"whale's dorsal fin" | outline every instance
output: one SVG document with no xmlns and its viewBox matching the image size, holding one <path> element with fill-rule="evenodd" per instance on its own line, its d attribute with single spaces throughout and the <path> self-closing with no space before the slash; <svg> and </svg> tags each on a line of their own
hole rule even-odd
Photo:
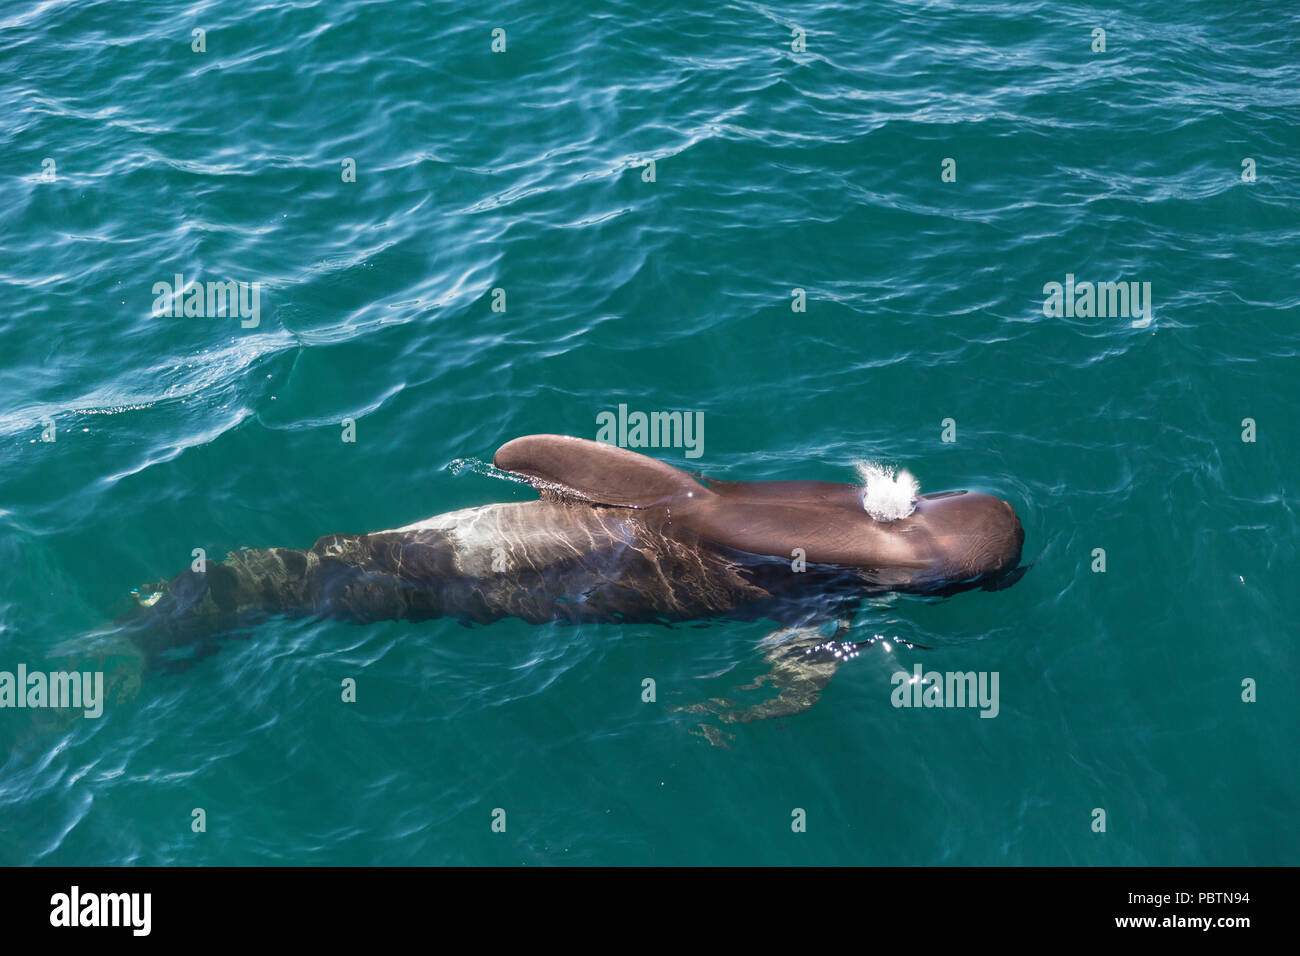
<svg viewBox="0 0 1300 956">
<path fill-rule="evenodd" d="M 648 508 L 681 495 L 696 497 L 709 495 L 710 491 L 685 472 L 657 460 L 617 446 L 570 436 L 544 434 L 521 437 L 508 442 L 497 450 L 493 463 L 497 468 L 523 476 L 543 489 L 605 505 L 635 508 Z"/>
</svg>

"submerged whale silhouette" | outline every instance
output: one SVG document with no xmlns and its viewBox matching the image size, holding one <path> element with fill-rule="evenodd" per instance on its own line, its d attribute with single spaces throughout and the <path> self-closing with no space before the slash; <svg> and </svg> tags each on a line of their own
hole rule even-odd
<svg viewBox="0 0 1300 956">
<path fill-rule="evenodd" d="M 787 626 L 840 619 L 868 595 L 889 591 L 942 595 L 977 587 L 1000 589 L 1018 578 L 1024 531 L 1011 505 L 991 495 L 962 491 L 919 496 L 912 514 L 892 521 L 877 521 L 864 509 L 860 485 L 804 481 L 735 482 L 711 480 L 616 446 L 566 436 L 532 435 L 510 441 L 497 450 L 493 465 L 538 487 L 540 500 L 492 504 L 438 515 L 401 528 L 359 535 L 327 534 L 308 549 L 245 549 L 173 578 L 127 618 L 135 641 L 151 657 L 249 627 L 268 616 L 316 616 L 362 623 L 394 619 L 419 620 L 442 616 L 480 623 L 511 616 L 527 621 L 675 621 L 724 617 L 768 618 Z"/>
</svg>

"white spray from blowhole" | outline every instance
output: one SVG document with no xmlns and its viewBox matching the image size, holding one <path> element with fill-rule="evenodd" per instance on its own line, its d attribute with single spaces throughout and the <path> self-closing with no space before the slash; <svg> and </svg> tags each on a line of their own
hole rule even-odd
<svg viewBox="0 0 1300 956">
<path fill-rule="evenodd" d="M 893 521 L 907 517 L 914 512 L 919 489 L 918 481 L 905 469 L 899 470 L 870 461 L 860 461 L 855 463 L 862 485 L 862 506 L 872 518 L 882 521 Z"/>
</svg>

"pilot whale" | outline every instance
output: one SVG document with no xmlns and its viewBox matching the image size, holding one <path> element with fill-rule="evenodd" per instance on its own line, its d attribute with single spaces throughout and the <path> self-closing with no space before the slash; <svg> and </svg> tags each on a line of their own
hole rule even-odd
<svg viewBox="0 0 1300 956">
<path fill-rule="evenodd" d="M 909 515 L 885 522 L 867 513 L 861 485 L 815 481 L 721 482 L 613 445 L 562 435 L 532 435 L 509 441 L 494 454 L 494 466 L 535 486 L 538 500 L 489 504 L 442 514 L 403 527 L 367 534 L 327 534 L 308 549 L 243 549 L 142 592 L 141 604 L 126 620 L 138 645 L 152 658 L 210 637 L 236 633 L 272 616 L 326 617 L 359 623 L 449 617 L 480 624 L 511 616 L 530 622 L 665 622 L 717 618 L 770 619 L 788 628 L 842 618 L 867 596 L 884 592 L 945 595 L 972 588 L 1000 589 L 1016 579 L 1025 533 L 1011 504 L 988 494 L 962 490 L 918 496 Z M 795 641 L 803 651 L 822 644 Z"/>
</svg>

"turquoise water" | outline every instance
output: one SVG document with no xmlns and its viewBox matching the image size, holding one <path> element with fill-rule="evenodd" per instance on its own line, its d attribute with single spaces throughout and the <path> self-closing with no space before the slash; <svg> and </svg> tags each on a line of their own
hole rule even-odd
<svg viewBox="0 0 1300 956">
<path fill-rule="evenodd" d="M 1023 519 L 1032 571 L 1010 590 L 864 606 L 853 631 L 881 641 L 844 666 L 808 713 L 735 728 L 727 747 L 709 745 L 673 707 L 723 695 L 760 674 L 765 622 L 663 627 L 274 622 L 185 669 L 150 673 L 96 720 L 35 724 L 29 711 L 0 710 L 0 864 L 1294 864 L 1300 861 L 1296 626 L 1300 169 L 1300 23 L 1292 4 L 731 3 L 692 10 L 669 3 L 88 2 L 7 1 L 0 12 L 0 284 L 8 304 L 0 318 L 0 670 L 54 668 L 85 657 L 137 587 L 238 547 L 308 546 L 322 534 L 393 528 L 439 512 L 532 494 L 455 462 L 535 431 L 594 437 L 602 410 L 702 411 L 703 456 L 664 449 L 662 459 L 718 478 L 854 480 L 855 459 L 906 465 L 927 491 L 974 487 L 1007 497 Z M 893 708 L 891 673 L 925 670 L 998 672 L 1001 712 Z M 155 282 L 260 281 L 260 321 L 152 315 Z M 1150 282 L 1153 317 L 1044 316 L 1045 284 L 1082 280 Z M 357 702 L 340 701 L 344 678 L 357 680 Z"/>
</svg>

